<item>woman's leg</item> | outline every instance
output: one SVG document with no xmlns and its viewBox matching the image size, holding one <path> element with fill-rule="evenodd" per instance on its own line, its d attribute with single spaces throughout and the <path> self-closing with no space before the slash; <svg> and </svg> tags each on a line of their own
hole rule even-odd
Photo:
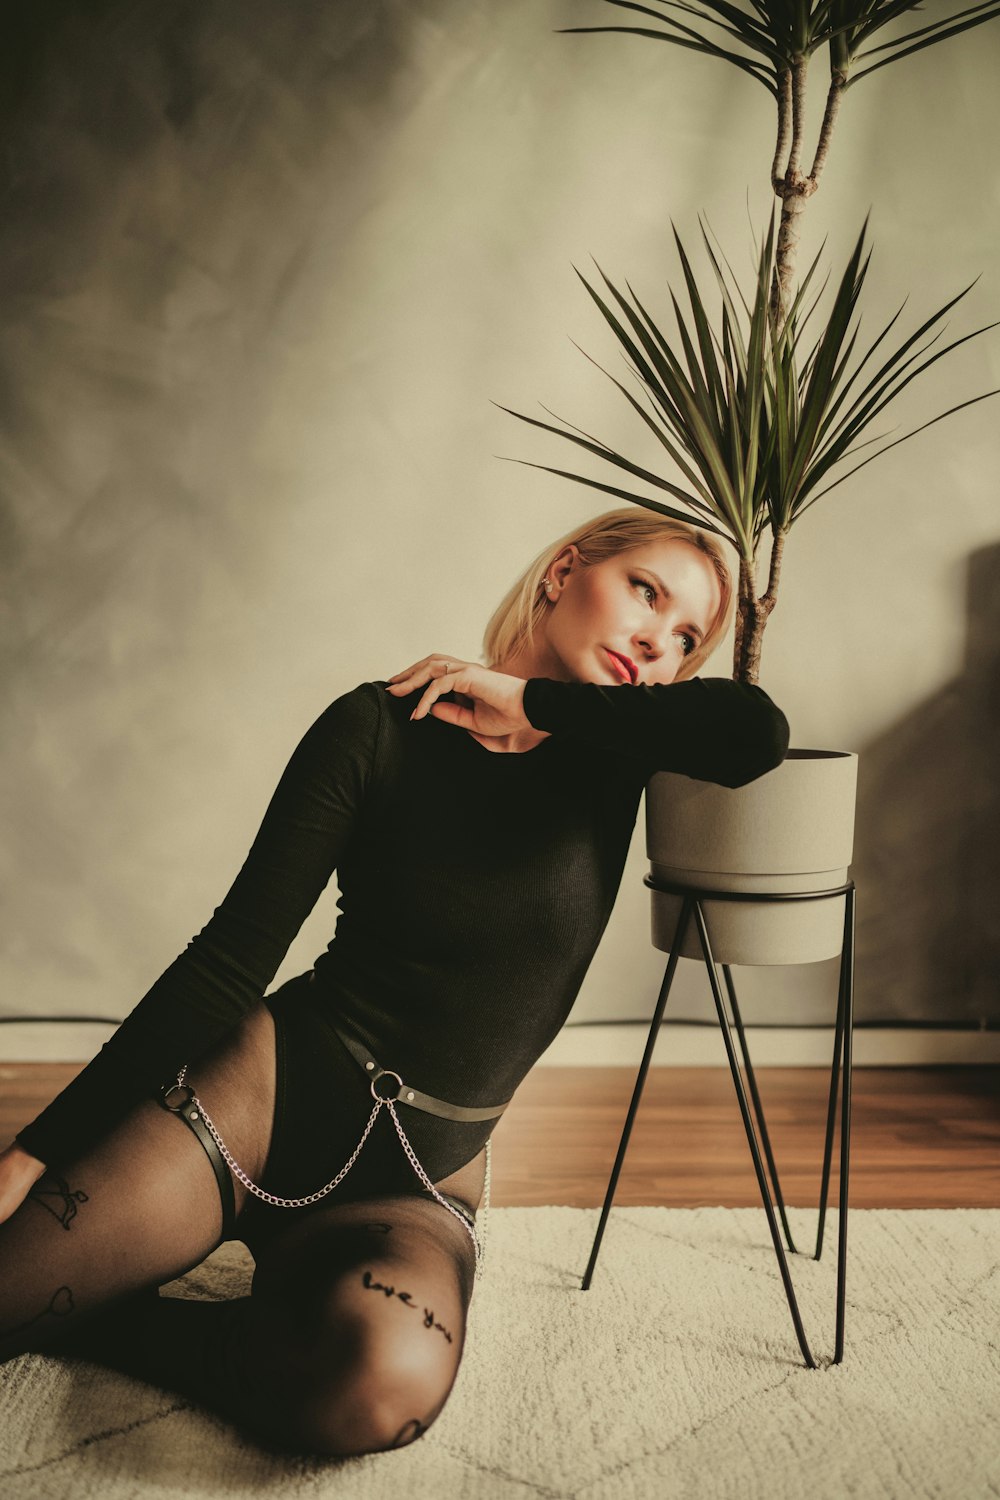
<svg viewBox="0 0 1000 1500">
<path fill-rule="evenodd" d="M 0 1226 L 0 1360 L 30 1350 L 55 1349 L 77 1335 L 80 1326 L 121 1299 L 175 1277 L 204 1259 L 219 1243 L 222 1213 L 218 1189 L 208 1158 L 188 1128 L 153 1101 L 144 1101 L 92 1150 L 62 1170 L 46 1172 L 11 1219 Z M 262 1005 L 201 1066 L 217 1100 L 218 1125 L 252 1170 L 264 1161 L 269 1143 L 273 1084 L 273 1039 L 271 1017 Z"/>
<path fill-rule="evenodd" d="M 191 1396 L 238 1424 L 248 1435 L 280 1447 L 343 1455 L 396 1447 L 421 1435 L 443 1406 L 457 1374 L 475 1271 L 471 1241 L 462 1225 L 441 1205 L 412 1195 L 367 1199 L 296 1216 L 261 1248 L 251 1296 L 220 1304 L 154 1297 L 128 1302 L 116 1313 L 113 1300 L 171 1278 L 204 1258 L 219 1242 L 221 1208 L 212 1169 L 199 1143 L 181 1121 L 151 1103 L 134 1111 L 125 1124 L 56 1183 L 45 1178 L 0 1235 L 0 1359 L 30 1349 L 63 1348 Z M 259 1178 L 267 1155 L 274 1086 L 274 1040 L 269 1013 L 261 1006 L 234 1037 L 194 1069 L 198 1089 L 222 1134 L 252 1177 Z M 479 1158 L 439 1184 L 474 1207 L 483 1183 Z M 88 1325 L 80 1314 L 100 1312 Z M 237 1184 L 237 1208 L 246 1192 Z"/>
<path fill-rule="evenodd" d="M 301 1216 L 259 1248 L 251 1295 L 223 1303 L 163 1298 L 132 1303 L 84 1331 L 70 1351 L 189 1396 L 229 1420 L 255 1441 L 282 1450 L 349 1456 L 401 1446 L 420 1437 L 443 1408 L 458 1371 L 476 1268 L 470 1237 L 449 1212 L 436 1203 L 412 1195 L 361 1200 Z"/>
<path fill-rule="evenodd" d="M 450 1212 L 432 1199 L 396 1195 L 333 1206 L 303 1217 L 263 1245 L 251 1243 L 257 1262 L 247 1319 L 271 1324 L 270 1348 L 280 1358 L 261 1367 L 246 1346 L 247 1406 L 256 1412 L 258 1429 L 282 1445 L 343 1456 L 400 1447 L 419 1438 L 443 1409 L 458 1372 L 475 1278 L 475 1253 L 467 1230 Z M 435 1185 L 475 1213 L 482 1197 L 486 1152 Z"/>
<path fill-rule="evenodd" d="M 465 1229 L 440 1205 L 411 1195 L 365 1200 L 327 1209 L 304 1218 L 260 1248 L 251 1294 L 232 1343 L 231 1362 L 242 1373 L 237 1406 L 227 1414 L 279 1447 L 344 1456 L 398 1447 L 421 1436 L 443 1408 L 459 1369 L 474 1278 L 474 1251 Z"/>
</svg>

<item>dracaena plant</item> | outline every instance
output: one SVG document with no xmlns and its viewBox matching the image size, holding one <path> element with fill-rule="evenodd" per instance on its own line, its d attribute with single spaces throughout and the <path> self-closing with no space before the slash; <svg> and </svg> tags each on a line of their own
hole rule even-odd
<svg viewBox="0 0 1000 1500">
<path fill-rule="evenodd" d="M 793 294 L 799 215 L 818 187 L 844 96 L 849 89 L 878 70 L 999 16 L 999 0 L 985 0 L 942 15 L 941 0 L 934 0 L 926 13 L 918 0 L 648 0 L 602 0 L 619 11 L 657 23 L 564 27 L 567 33 L 620 32 L 671 44 L 724 61 L 750 76 L 773 96 L 776 106 L 776 136 L 770 177 L 782 205 L 771 291 L 772 310 L 779 323 L 787 313 Z M 821 125 L 811 149 L 806 140 L 806 97 L 810 59 L 821 49 L 828 53 L 829 77 Z M 933 14 L 938 16 L 910 29 L 911 13 Z M 887 40 L 880 39 L 898 21 L 904 29 Z"/>
<path fill-rule="evenodd" d="M 763 237 L 754 290 L 745 299 L 732 273 L 704 236 L 720 307 L 714 320 L 676 233 L 689 311 L 671 294 L 676 333 L 668 337 L 627 286 L 623 292 L 602 274 L 603 294 L 581 279 L 614 332 L 639 385 L 632 390 L 613 380 L 670 460 L 667 474 L 653 472 L 579 430 L 512 413 L 561 436 L 685 505 L 686 512 L 655 498 L 561 469 L 550 470 L 612 495 L 695 522 L 730 539 L 740 557 L 734 676 L 756 681 L 764 627 L 775 605 L 788 532 L 809 507 L 883 452 L 984 395 L 957 404 L 898 438 L 869 429 L 917 376 L 984 327 L 938 348 L 944 316 L 969 290 L 959 293 L 899 343 L 890 342 L 898 312 L 868 345 L 860 344 L 858 304 L 869 264 L 862 231 L 823 323 L 805 298 L 817 268 L 814 260 L 797 292 L 794 278 L 802 209 L 817 189 L 846 90 L 880 69 L 1000 16 L 1000 0 L 981 0 L 911 27 L 916 0 L 605 0 L 631 24 L 562 28 L 571 33 L 621 31 L 692 50 L 735 66 L 769 91 L 776 103 L 776 138 L 769 180 L 781 203 L 780 223 Z M 810 59 L 823 48 L 829 55 L 829 81 L 823 117 L 811 151 L 806 140 L 806 90 Z M 765 537 L 770 541 L 766 585 L 758 592 Z"/>
<path fill-rule="evenodd" d="M 986 325 L 938 347 L 947 313 L 969 292 L 968 286 L 902 338 L 895 331 L 902 307 L 870 341 L 861 342 L 859 301 L 871 258 L 863 229 L 830 300 L 822 290 L 809 300 L 819 258 L 814 260 L 780 320 L 770 305 L 776 253 L 773 221 L 760 246 L 754 287 L 745 297 L 730 267 L 702 226 L 714 300 L 702 290 L 680 237 L 674 232 L 688 310 L 671 290 L 673 333 L 666 333 L 627 284 L 623 291 L 599 271 L 601 289 L 581 280 L 614 334 L 632 372 L 632 389 L 604 370 L 669 459 L 667 475 L 639 463 L 558 418 L 551 423 L 505 408 L 511 415 L 563 438 L 686 508 L 654 496 L 544 464 L 531 465 L 664 514 L 691 521 L 730 540 L 739 558 L 734 676 L 745 682 L 757 681 L 763 631 L 776 602 L 786 539 L 794 523 L 814 504 L 875 458 L 961 408 L 1000 392 L 990 391 L 956 404 L 898 437 L 870 429 L 910 384 L 952 350 L 996 325 Z M 766 588 L 758 595 L 759 565 L 765 536 L 770 542 Z M 818 306 L 829 302 L 823 321 Z"/>
</svg>

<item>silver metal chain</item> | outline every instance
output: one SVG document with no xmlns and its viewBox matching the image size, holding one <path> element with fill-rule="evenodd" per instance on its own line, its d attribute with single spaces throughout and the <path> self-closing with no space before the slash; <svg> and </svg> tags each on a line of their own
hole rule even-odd
<svg viewBox="0 0 1000 1500">
<path fill-rule="evenodd" d="M 486 1141 L 486 1174 L 484 1182 L 484 1212 L 479 1236 L 465 1217 L 446 1200 L 431 1181 L 418 1159 L 407 1137 L 396 1112 L 394 1101 L 386 1100 L 386 1104 L 391 1116 L 405 1153 L 418 1177 L 438 1202 L 450 1212 L 463 1226 L 471 1238 L 476 1255 L 476 1278 L 482 1275 L 485 1257 L 485 1239 L 489 1208 L 489 1198 L 491 1171 L 491 1140 Z"/>
<path fill-rule="evenodd" d="M 406 1155 L 418 1178 L 444 1208 L 459 1221 L 471 1238 L 476 1257 L 476 1278 L 482 1276 L 485 1259 L 485 1244 L 490 1202 L 491 1174 L 491 1138 L 486 1142 L 486 1162 L 480 1234 L 457 1209 L 445 1199 L 428 1177 L 407 1137 L 396 1112 L 394 1101 L 378 1097 L 359 1141 L 350 1157 L 335 1177 L 319 1190 L 298 1198 L 284 1198 L 264 1190 L 253 1181 L 233 1156 L 191 1084 L 186 1084 L 191 1090 L 191 1104 L 197 1111 L 231 1172 L 251 1194 L 272 1206 L 291 1209 L 310 1206 L 328 1195 L 341 1183 L 355 1163 L 383 1106 L 387 1107 Z M 186 1063 L 177 1075 L 177 1087 L 184 1087 L 187 1071 Z M 192 1118 L 196 1117 L 189 1107 L 188 1112 Z"/>
<path fill-rule="evenodd" d="M 200 1116 L 232 1173 L 253 1195 L 273 1206 L 288 1208 L 297 1208 L 309 1206 L 325 1197 L 337 1187 L 355 1163 L 370 1132 L 381 1107 L 380 1100 L 373 1109 L 357 1146 L 351 1156 L 336 1176 L 322 1188 L 308 1195 L 298 1198 L 283 1198 L 268 1192 L 252 1181 L 230 1152 L 193 1087 L 189 1084 L 192 1091 L 191 1103 L 196 1106 Z M 187 1068 L 186 1063 L 178 1075 L 177 1086 L 184 1087 Z"/>
</svg>

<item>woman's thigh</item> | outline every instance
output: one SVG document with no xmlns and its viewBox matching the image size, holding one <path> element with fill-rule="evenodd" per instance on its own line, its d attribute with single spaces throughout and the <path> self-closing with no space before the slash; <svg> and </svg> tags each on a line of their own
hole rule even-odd
<svg viewBox="0 0 1000 1500">
<path fill-rule="evenodd" d="M 484 1193 L 487 1156 L 487 1150 L 485 1146 L 474 1158 L 452 1174 L 433 1184 L 437 1189 L 460 1199 L 475 1213 L 481 1205 Z"/>
<path fill-rule="evenodd" d="M 218 1245 L 221 1232 L 221 1203 L 212 1167 L 199 1142 L 179 1118 L 149 1099 L 130 1110 L 119 1125 L 91 1150 L 41 1177 L 17 1212 L 0 1227 L 0 1359 L 26 1349 L 55 1347 L 81 1316 L 144 1288 L 164 1283 L 200 1262 Z M 269 1042 L 270 1016 L 261 1005 L 222 1044 L 197 1062 L 199 1088 L 210 1098 L 220 1129 L 251 1170 L 265 1160 L 269 1140 L 273 1094 L 273 1035 Z"/>
<path fill-rule="evenodd" d="M 249 1196 L 240 1215 L 238 1237 L 257 1245 L 286 1230 L 295 1220 L 346 1202 L 381 1197 L 424 1194 L 427 1186 L 410 1161 L 387 1108 L 374 1121 L 361 1150 L 357 1149 L 374 1106 L 369 1079 L 327 1024 L 323 999 L 306 974 L 290 981 L 266 998 L 274 1019 L 276 1071 L 274 1133 L 263 1175 L 254 1179 L 269 1193 L 288 1200 L 311 1197 L 339 1175 L 339 1185 L 314 1205 L 292 1209 Z M 484 1193 L 486 1126 L 454 1123 L 398 1103 L 397 1117 L 412 1150 L 431 1182 L 475 1211 Z"/>
<path fill-rule="evenodd" d="M 301 1216 L 258 1248 L 251 1298 L 255 1312 L 247 1327 L 267 1331 L 268 1361 L 255 1360 L 250 1343 L 241 1362 L 247 1384 L 242 1405 L 256 1429 L 289 1446 L 344 1455 L 401 1446 L 422 1434 L 443 1408 L 457 1375 L 465 1338 L 467 1312 L 474 1284 L 475 1259 L 469 1235 L 447 1210 L 430 1200 L 400 1195 L 359 1200 Z"/>
</svg>

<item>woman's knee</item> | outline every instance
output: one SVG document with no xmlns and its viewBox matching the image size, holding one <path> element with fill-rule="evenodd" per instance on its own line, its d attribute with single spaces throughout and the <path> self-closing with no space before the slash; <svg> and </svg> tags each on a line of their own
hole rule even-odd
<svg viewBox="0 0 1000 1500">
<path fill-rule="evenodd" d="M 395 1294 L 380 1305 L 360 1306 L 351 1286 L 328 1295 L 311 1337 L 292 1363 L 292 1379 L 282 1383 L 277 1435 L 282 1443 L 295 1449 L 333 1456 L 351 1456 L 403 1446 L 422 1435 L 443 1409 L 455 1380 L 461 1355 L 461 1329 L 453 1329 L 431 1308 L 402 1300 Z"/>
</svg>

